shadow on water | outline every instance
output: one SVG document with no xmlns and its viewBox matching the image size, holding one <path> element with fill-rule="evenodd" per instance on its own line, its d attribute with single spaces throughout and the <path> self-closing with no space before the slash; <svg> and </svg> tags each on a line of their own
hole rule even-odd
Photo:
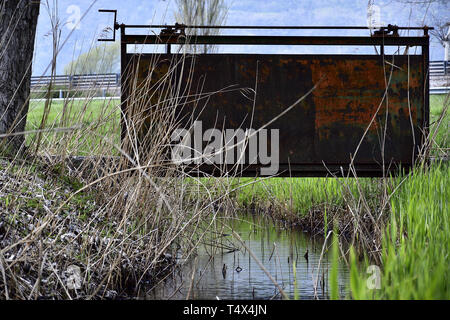
<svg viewBox="0 0 450 320">
<path fill-rule="evenodd" d="M 281 296 L 274 284 L 242 245 L 231 236 L 231 232 L 221 234 L 214 245 L 199 248 L 198 255 L 182 264 L 172 275 L 146 295 L 146 299 L 187 299 L 219 299 L 280 299 Z M 327 257 L 326 249 L 319 266 L 319 261 L 324 242 L 324 237 L 313 237 L 299 230 L 284 230 L 276 226 L 270 221 L 250 217 L 240 220 L 229 220 L 228 224 L 237 232 L 245 243 L 261 262 L 267 270 L 290 298 L 307 299 L 328 299 L 328 272 L 331 268 L 331 258 Z M 339 289 L 341 298 L 346 296 L 349 273 L 343 261 L 338 267 Z M 331 250 L 331 236 L 326 246 Z"/>
</svg>

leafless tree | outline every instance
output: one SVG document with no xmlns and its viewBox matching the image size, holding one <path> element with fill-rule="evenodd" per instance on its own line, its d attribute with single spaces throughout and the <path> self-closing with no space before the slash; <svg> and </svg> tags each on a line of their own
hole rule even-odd
<svg viewBox="0 0 450 320">
<path fill-rule="evenodd" d="M 435 38 L 444 46 L 448 32 L 448 28 L 450 27 L 450 1 L 446 0 L 396 0 L 397 2 L 405 4 L 410 6 L 417 11 L 420 10 L 423 15 L 421 23 L 435 28 L 429 32 Z"/>
<path fill-rule="evenodd" d="M 196 25 L 205 26 L 212 25 L 219 26 L 224 25 L 228 12 L 228 8 L 224 0 L 176 0 L 176 5 L 178 10 L 175 14 L 176 18 L 179 23 L 183 23 L 187 25 Z M 206 28 L 204 29 L 187 30 L 188 35 L 196 34 L 197 35 L 215 35 L 219 33 L 220 29 L 212 29 Z M 194 50 L 199 51 L 205 53 L 214 51 L 214 46 L 205 44 L 199 49 Z"/>
<path fill-rule="evenodd" d="M 449 40 L 448 38 L 448 34 L 450 26 L 450 19 L 448 15 L 447 16 L 443 16 L 434 12 L 433 11 L 430 15 L 429 21 L 431 22 L 430 25 L 434 27 L 434 30 L 431 30 L 430 33 L 433 36 L 444 46 L 444 43 Z"/>
</svg>

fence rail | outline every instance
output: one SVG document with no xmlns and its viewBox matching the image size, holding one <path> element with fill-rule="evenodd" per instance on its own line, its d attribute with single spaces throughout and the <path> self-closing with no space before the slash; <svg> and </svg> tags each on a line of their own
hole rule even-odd
<svg viewBox="0 0 450 320">
<path fill-rule="evenodd" d="M 39 88 L 44 87 L 49 85 L 51 80 L 53 86 L 62 86 L 68 88 L 84 89 L 93 88 L 116 87 L 120 87 L 120 74 L 111 73 L 109 74 L 96 74 L 74 75 L 57 75 L 53 77 L 49 76 L 31 76 L 31 90 L 39 90 Z"/>
<path fill-rule="evenodd" d="M 31 91 L 38 91 L 44 87 L 49 85 L 51 80 L 56 90 L 61 90 L 57 87 L 63 87 L 67 90 L 83 90 L 101 88 L 116 88 L 120 87 L 120 74 L 112 73 L 107 74 L 95 74 L 73 75 L 58 75 L 53 77 L 49 76 L 31 76 Z M 430 91 L 431 94 L 440 94 L 449 92 L 450 88 L 446 86 L 436 85 L 433 86 L 433 79 L 440 79 L 450 77 L 450 63 L 447 61 L 430 61 L 429 67 L 429 71 L 432 84 Z"/>
<path fill-rule="evenodd" d="M 429 68 L 430 77 L 450 76 L 450 63 L 447 61 L 430 61 Z"/>
</svg>

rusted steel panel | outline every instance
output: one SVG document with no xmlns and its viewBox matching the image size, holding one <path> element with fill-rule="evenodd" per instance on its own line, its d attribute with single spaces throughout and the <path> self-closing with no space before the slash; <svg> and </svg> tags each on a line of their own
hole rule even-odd
<svg viewBox="0 0 450 320">
<path fill-rule="evenodd" d="M 407 169 L 412 165 L 422 138 L 423 128 L 428 113 L 424 104 L 424 90 L 423 57 L 419 55 L 402 56 L 356 55 L 282 55 L 222 54 L 185 56 L 174 54 L 164 54 L 156 60 L 154 55 L 127 55 L 127 62 L 131 61 L 137 69 L 138 84 L 146 84 L 148 111 L 144 117 L 152 117 L 152 111 L 169 89 L 155 89 L 157 84 L 171 69 L 171 85 L 178 88 L 179 102 L 176 106 L 175 114 L 179 122 L 178 127 L 192 129 L 194 120 L 201 121 L 203 129 L 239 129 L 260 128 L 275 118 L 317 84 L 316 89 L 289 112 L 265 128 L 269 130 L 279 129 L 279 174 L 286 176 L 321 176 L 347 170 L 352 156 L 359 176 L 378 176 L 383 174 L 383 161 L 386 171 L 397 170 L 400 165 Z M 249 158 L 239 171 L 243 176 L 255 176 L 262 164 L 252 164 Z M 213 174 L 220 174 L 216 166 L 201 163 L 200 170 Z M 256 88 L 256 100 L 254 104 L 251 90 Z M 268 138 L 268 151 L 272 141 Z M 203 142 L 203 149 L 208 142 Z"/>
</svg>

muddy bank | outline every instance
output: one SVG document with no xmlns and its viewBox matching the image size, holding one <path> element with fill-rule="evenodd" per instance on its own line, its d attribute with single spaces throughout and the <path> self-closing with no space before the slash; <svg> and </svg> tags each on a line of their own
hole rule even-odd
<svg viewBox="0 0 450 320">
<path fill-rule="evenodd" d="M 157 231 L 151 233 L 133 232 L 139 224 L 137 219 L 125 219 L 119 215 L 115 217 L 102 206 L 97 193 L 93 190 L 78 191 L 83 184 L 72 176 L 62 175 L 37 164 L 22 164 L 18 166 L 7 161 L 0 161 L 0 268 L 2 272 L 0 279 L 0 299 L 116 299 L 133 298 L 152 287 L 164 276 L 175 262 L 169 254 L 163 253 L 159 257 L 153 245 Z"/>
<path fill-rule="evenodd" d="M 269 206 L 262 206 L 254 203 L 250 205 L 242 206 L 241 209 L 249 214 L 257 217 L 260 216 L 269 218 L 274 224 L 286 229 L 297 229 L 307 233 L 314 237 L 318 236 L 322 237 L 326 236 L 329 231 L 336 230 L 342 243 L 352 244 L 361 258 L 368 252 L 375 252 L 374 256 L 369 254 L 370 259 L 378 260 L 381 246 L 381 232 L 389 215 L 385 214 L 375 223 L 371 214 L 366 214 L 362 211 L 354 213 L 347 205 L 316 205 L 304 212 L 297 212 L 290 210 L 287 206 L 272 204 Z"/>
</svg>

